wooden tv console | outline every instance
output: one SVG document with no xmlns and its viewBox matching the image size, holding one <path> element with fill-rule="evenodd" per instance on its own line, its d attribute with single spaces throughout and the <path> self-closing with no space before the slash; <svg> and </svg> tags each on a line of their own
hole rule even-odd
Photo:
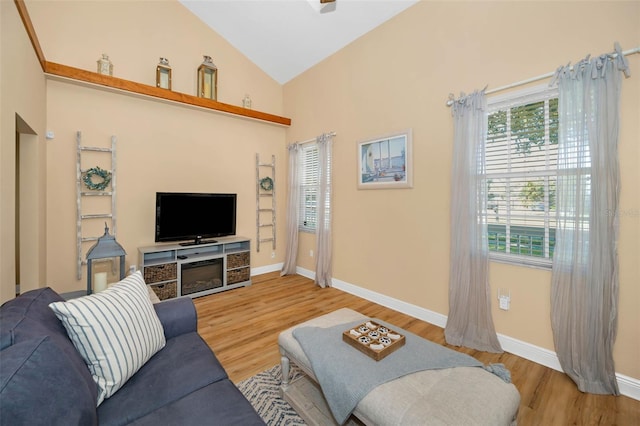
<svg viewBox="0 0 640 426">
<path fill-rule="evenodd" d="M 139 267 L 147 284 L 151 287 L 161 300 L 183 296 L 198 297 L 240 287 L 251 285 L 250 270 L 250 240 L 244 237 L 234 236 L 216 238 L 216 242 L 185 246 L 177 244 L 162 244 L 138 248 Z"/>
</svg>

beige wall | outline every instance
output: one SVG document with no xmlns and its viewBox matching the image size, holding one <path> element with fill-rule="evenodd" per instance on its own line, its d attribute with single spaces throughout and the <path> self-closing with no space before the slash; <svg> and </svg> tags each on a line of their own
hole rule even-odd
<svg viewBox="0 0 640 426">
<path fill-rule="evenodd" d="M 45 127 L 45 83 L 42 71 L 13 1 L 1 0 L 0 5 L 0 202 L 0 303 L 15 296 L 16 272 L 16 218 L 15 214 L 16 192 L 16 122 L 18 116 L 36 135 L 21 135 L 19 145 L 23 162 L 21 182 L 21 253 L 21 287 L 23 291 L 42 286 L 45 281 L 45 217 L 46 163 L 44 131 Z"/>
<path fill-rule="evenodd" d="M 238 194 L 237 234 L 253 239 L 252 267 L 268 267 L 282 258 L 283 244 L 278 244 L 275 258 L 271 257 L 271 246 L 256 253 L 255 238 L 255 157 L 258 152 L 265 163 L 275 154 L 278 167 L 275 183 L 285 181 L 285 127 L 177 104 L 87 86 L 58 79 L 47 79 L 47 129 L 55 132 L 56 137 L 48 145 L 47 162 L 49 166 L 47 200 L 47 262 L 48 284 L 60 292 L 80 290 L 86 286 L 86 275 L 79 281 L 76 277 L 76 131 L 82 131 L 83 146 L 109 146 L 111 135 L 117 136 L 117 238 L 127 252 L 127 265 L 138 264 L 137 247 L 154 244 L 155 191 L 229 192 Z M 102 53 L 107 53 L 113 62 L 115 76 L 150 85 L 155 85 L 155 67 L 160 56 L 169 58 L 173 71 L 173 91 L 196 94 L 196 70 L 204 54 L 210 54 L 219 69 L 218 101 L 239 106 L 246 92 L 252 97 L 254 109 L 274 114 L 282 113 L 282 87 L 174 0 L 156 2 L 99 1 L 95 2 L 28 1 L 27 5 L 47 60 L 93 71 Z M 84 168 L 111 165 L 103 158 L 85 156 Z M 84 235 L 102 235 L 103 220 L 83 227 L 93 229 Z M 285 192 L 278 191 L 278 204 L 284 206 Z"/>
<path fill-rule="evenodd" d="M 581 59 L 584 55 L 611 51 L 615 40 L 627 49 L 640 45 L 640 4 L 636 2 L 549 3 L 523 2 L 420 2 L 284 86 L 285 114 L 294 120 L 287 139 L 300 141 L 329 130 L 337 131 L 334 147 L 334 278 L 446 315 L 448 311 L 450 169 L 452 134 L 452 118 L 445 104 L 449 93 L 497 87 L 555 70 L 557 66 Z M 623 82 L 620 157 L 622 180 L 620 230 L 620 293 L 619 330 L 614 352 L 617 372 L 640 379 L 640 320 L 638 280 L 640 276 L 640 198 L 639 145 L 640 55 L 628 57 L 634 76 Z M 498 333 L 550 350 L 554 349 L 550 323 L 550 271 L 491 263 L 490 278 L 494 320 Z M 414 158 L 414 189 L 358 191 L 356 145 L 359 141 L 406 128 L 413 128 Z M 313 249 L 314 238 L 306 233 L 300 240 L 299 265 L 314 271 L 309 249 Z M 509 312 L 497 309 L 497 288 L 511 290 L 512 302 Z"/>
<path fill-rule="evenodd" d="M 50 284 L 58 291 L 79 290 L 85 285 L 84 279 L 76 282 L 75 273 L 76 200 L 75 177 L 76 146 L 75 131 L 82 131 L 83 145 L 108 147 L 111 135 L 117 136 L 117 239 L 127 251 L 127 264 L 138 263 L 137 248 L 154 244 L 155 191 L 226 192 L 238 194 L 237 234 L 251 238 L 255 243 L 255 154 L 259 152 L 263 159 L 275 153 L 279 162 L 284 161 L 284 128 L 190 108 L 76 86 L 64 82 L 48 81 L 47 123 L 50 128 L 55 128 L 56 139 L 49 144 L 48 163 L 55 172 L 50 173 L 47 200 L 48 242 L 48 274 Z M 268 250 L 256 253 L 254 244 L 252 255 L 252 268 L 273 263 Z M 96 221 L 96 227 L 86 235 L 102 235 L 103 221 Z M 83 168 L 101 164 L 99 158 L 87 160 Z M 285 179 L 283 169 L 275 180 Z"/>
<path fill-rule="evenodd" d="M 47 60 L 96 72 L 97 62 L 103 53 L 107 54 L 114 65 L 114 76 L 149 85 L 155 85 L 155 72 L 159 57 L 168 58 L 172 69 L 172 90 L 179 92 L 195 95 L 197 88 L 196 71 L 205 54 L 211 56 L 218 69 L 218 101 L 240 106 L 246 93 L 251 96 L 253 109 L 279 115 L 282 110 L 282 87 L 278 84 L 221 37 L 204 24 L 176 0 L 138 1 L 104 0 L 90 1 L 26 0 L 27 6 Z"/>
</svg>

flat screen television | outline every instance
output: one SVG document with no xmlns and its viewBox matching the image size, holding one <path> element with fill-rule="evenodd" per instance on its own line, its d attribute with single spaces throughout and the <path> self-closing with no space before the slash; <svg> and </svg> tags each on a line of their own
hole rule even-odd
<svg viewBox="0 0 640 426">
<path fill-rule="evenodd" d="M 156 192 L 155 242 L 190 241 L 182 244 L 186 245 L 216 242 L 209 238 L 236 235 L 236 214 L 237 194 Z"/>
</svg>

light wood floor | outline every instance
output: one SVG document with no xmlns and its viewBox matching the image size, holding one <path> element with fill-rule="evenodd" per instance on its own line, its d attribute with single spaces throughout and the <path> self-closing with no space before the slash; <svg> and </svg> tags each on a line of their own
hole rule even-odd
<svg viewBox="0 0 640 426">
<path fill-rule="evenodd" d="M 198 331 L 213 350 L 227 371 L 232 381 L 236 383 L 279 363 L 280 358 L 277 345 L 277 335 L 283 330 L 301 322 L 343 307 L 348 307 L 365 315 L 382 319 L 432 341 L 473 356 L 484 363 L 503 363 L 511 372 L 513 381 L 522 396 L 518 417 L 518 425 L 640 425 L 640 402 L 624 396 L 598 396 L 579 392 L 571 380 L 564 374 L 511 354 L 493 354 L 445 345 L 443 329 L 438 327 L 333 288 L 323 289 L 314 285 L 312 281 L 301 276 L 280 277 L 277 272 L 254 277 L 251 286 L 194 299 L 198 315 Z"/>
</svg>

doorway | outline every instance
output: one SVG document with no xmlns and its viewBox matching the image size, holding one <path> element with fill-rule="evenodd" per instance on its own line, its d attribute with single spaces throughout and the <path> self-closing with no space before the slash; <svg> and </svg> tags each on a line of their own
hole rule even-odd
<svg viewBox="0 0 640 426">
<path fill-rule="evenodd" d="M 41 216 L 39 199 L 41 192 L 39 185 L 39 159 L 38 150 L 39 143 L 37 133 L 16 113 L 15 154 L 15 253 L 15 283 L 16 295 L 39 287 L 40 264 L 39 260 L 40 216 Z"/>
</svg>

